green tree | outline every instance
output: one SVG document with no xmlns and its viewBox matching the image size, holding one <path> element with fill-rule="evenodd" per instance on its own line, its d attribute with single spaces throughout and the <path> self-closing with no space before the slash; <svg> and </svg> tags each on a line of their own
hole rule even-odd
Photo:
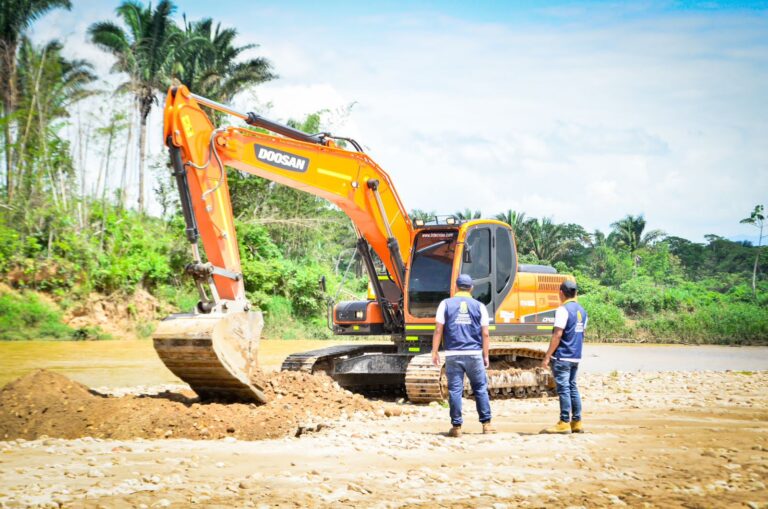
<svg viewBox="0 0 768 509">
<path fill-rule="evenodd" d="M 756 278 L 760 252 L 762 244 L 764 223 L 765 222 L 764 205 L 756 205 L 749 217 L 745 218 L 740 221 L 741 224 L 749 224 L 759 229 L 758 241 L 753 269 L 752 284 L 753 294 L 756 299 L 757 294 L 756 291 Z"/>
<path fill-rule="evenodd" d="M 665 233 L 661 230 L 653 230 L 645 232 L 646 221 L 642 215 L 636 216 L 628 215 L 624 218 L 611 224 L 613 230 L 610 237 L 614 245 L 622 249 L 627 249 L 631 254 L 641 248 L 649 246 L 664 237 Z"/>
<path fill-rule="evenodd" d="M 543 218 L 539 220 L 533 219 L 528 221 L 526 231 L 530 248 L 530 254 L 535 255 L 538 260 L 544 262 L 553 263 L 561 258 L 571 246 L 574 241 L 566 237 L 567 231 L 564 224 L 555 224 L 551 218 Z"/>
<path fill-rule="evenodd" d="M 67 203 L 67 171 L 72 169 L 68 142 L 59 137 L 58 132 L 63 126 L 60 120 L 69 117 L 69 111 L 75 103 L 95 93 L 89 86 L 96 80 L 91 63 L 81 60 L 70 60 L 62 56 L 63 45 L 56 40 L 39 47 L 34 45 L 23 36 L 18 56 L 17 85 L 19 94 L 18 109 L 18 138 L 17 190 L 28 205 L 38 203 L 35 199 L 44 190 L 49 191 L 54 204 Z M 41 185 L 41 178 L 49 180 L 49 187 Z M 45 195 L 42 206 L 49 196 Z"/>
<path fill-rule="evenodd" d="M 472 211 L 471 209 L 466 208 L 462 211 L 458 211 L 453 214 L 458 220 L 462 221 L 467 220 L 479 219 L 483 216 L 479 210 Z"/>
<path fill-rule="evenodd" d="M 505 212 L 496 214 L 495 219 L 510 225 L 513 231 L 517 246 L 517 250 L 520 252 L 529 252 L 530 248 L 527 244 L 527 234 L 528 220 L 526 217 L 525 213 L 509 209 Z"/>
<path fill-rule="evenodd" d="M 0 77 L 0 92 L 2 96 L 4 123 L 4 146 L 6 169 L 6 192 L 9 200 L 13 197 L 14 185 L 14 173 L 12 147 L 13 143 L 10 120 L 16 111 L 17 101 L 17 52 L 22 34 L 35 21 L 54 8 L 71 8 L 71 2 L 67 0 L 4 0 L 0 9 Z"/>
<path fill-rule="evenodd" d="M 248 87 L 271 80 L 277 77 L 272 71 L 272 65 L 267 59 L 260 57 L 239 61 L 240 56 L 246 51 L 258 47 L 254 44 L 235 46 L 237 31 L 232 28 L 222 29 L 220 24 L 214 25 L 213 20 L 209 18 L 194 22 L 188 22 L 185 17 L 184 34 L 184 44 L 180 44 L 176 64 L 176 77 L 195 93 L 223 103 L 230 102 L 237 93 Z"/>
<path fill-rule="evenodd" d="M 126 0 L 117 9 L 117 15 L 125 25 L 125 29 L 111 21 L 103 21 L 92 24 L 88 30 L 91 39 L 99 48 L 112 54 L 117 59 L 112 71 L 128 74 L 129 79 L 119 87 L 119 91 L 133 94 L 139 111 L 140 126 L 139 135 L 139 196 L 138 200 L 139 212 L 143 212 L 145 205 L 145 177 L 147 118 L 153 105 L 157 103 L 157 93 L 165 91 L 169 84 L 177 51 L 183 38 L 182 32 L 170 18 L 176 7 L 168 0 L 161 0 L 154 10 L 151 4 L 145 6 L 134 0 Z"/>
<path fill-rule="evenodd" d="M 436 211 L 426 211 L 419 209 L 413 209 L 409 212 L 409 216 L 412 221 L 418 220 L 422 220 L 426 223 L 430 221 L 434 221 L 436 217 Z"/>
</svg>

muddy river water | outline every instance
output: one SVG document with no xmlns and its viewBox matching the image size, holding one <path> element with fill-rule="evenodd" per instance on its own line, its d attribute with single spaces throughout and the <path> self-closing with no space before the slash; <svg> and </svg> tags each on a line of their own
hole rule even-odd
<svg viewBox="0 0 768 509">
<path fill-rule="evenodd" d="M 175 383 L 180 382 L 161 362 L 154 351 L 151 340 L 128 341 L 95 341 L 73 342 L 35 341 L 0 342 L 0 386 L 33 370 L 42 368 L 58 372 L 92 387 L 108 386 L 113 387 Z M 582 368 L 585 372 L 637 371 L 659 371 L 742 370 L 747 371 L 768 370 L 768 347 L 687 346 L 668 345 L 589 344 L 585 346 Z M 260 363 L 264 369 L 277 370 L 285 357 L 292 353 L 349 343 L 349 340 L 261 340 Z M 545 343 L 527 344 L 544 350 Z"/>
</svg>

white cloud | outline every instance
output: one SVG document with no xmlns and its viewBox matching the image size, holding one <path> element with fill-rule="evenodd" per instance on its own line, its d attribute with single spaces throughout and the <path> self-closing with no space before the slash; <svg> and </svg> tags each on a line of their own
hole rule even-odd
<svg viewBox="0 0 768 509">
<path fill-rule="evenodd" d="M 237 104 L 245 110 L 271 103 L 270 115 L 280 119 L 296 118 L 321 109 L 337 109 L 356 103 L 349 115 L 332 127 L 337 134 L 354 136 L 392 176 L 406 207 L 449 212 L 467 207 L 491 214 L 510 208 L 603 230 L 626 213 L 645 213 L 650 227 L 698 240 L 706 233 L 729 235 L 745 233 L 737 222 L 768 195 L 768 20 L 764 14 L 710 13 L 652 11 L 645 4 L 631 8 L 618 6 L 542 10 L 548 21 L 477 22 L 425 11 L 366 15 L 327 23 L 327 17 L 288 5 L 280 9 L 250 5 L 237 16 L 221 13 L 223 24 L 237 26 L 243 42 L 262 44 L 254 53 L 271 58 L 281 79 L 256 88 L 255 97 L 243 93 Z M 86 16 L 56 18 L 53 34 L 66 33 L 68 48 L 104 64 L 109 60 L 84 42 L 84 27 L 98 19 L 109 19 L 112 9 L 91 1 Z M 160 117 L 152 116 L 152 136 L 158 135 Z"/>
</svg>

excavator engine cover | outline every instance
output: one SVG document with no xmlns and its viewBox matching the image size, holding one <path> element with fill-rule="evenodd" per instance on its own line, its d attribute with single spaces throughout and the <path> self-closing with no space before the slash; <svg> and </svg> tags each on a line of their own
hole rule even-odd
<svg viewBox="0 0 768 509">
<path fill-rule="evenodd" d="M 263 317 L 260 312 L 240 311 L 240 312 L 200 314 L 173 314 L 162 321 L 153 335 L 154 347 L 163 362 L 173 373 L 184 381 L 204 400 L 240 401 L 254 403 L 266 403 L 261 382 L 257 356 L 261 331 L 263 327 Z"/>
</svg>

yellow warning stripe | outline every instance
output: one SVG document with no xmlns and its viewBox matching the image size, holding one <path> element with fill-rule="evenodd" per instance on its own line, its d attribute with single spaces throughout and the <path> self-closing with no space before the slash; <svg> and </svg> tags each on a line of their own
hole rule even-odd
<svg viewBox="0 0 768 509">
<path fill-rule="evenodd" d="M 419 337 L 417 336 L 407 336 L 405 337 L 406 341 L 418 341 L 419 339 Z"/>
<path fill-rule="evenodd" d="M 435 330 L 435 326 L 433 325 L 406 325 L 406 330 Z"/>
<path fill-rule="evenodd" d="M 418 347 L 411 347 L 407 350 L 410 352 L 420 352 L 420 348 Z"/>
<path fill-rule="evenodd" d="M 552 325 L 539 325 L 538 327 L 537 325 L 537 330 L 553 330 L 554 326 Z"/>
</svg>

